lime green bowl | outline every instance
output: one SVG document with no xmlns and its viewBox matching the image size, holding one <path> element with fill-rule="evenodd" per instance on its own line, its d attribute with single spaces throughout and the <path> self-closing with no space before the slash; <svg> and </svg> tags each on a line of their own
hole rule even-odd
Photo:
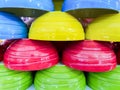
<svg viewBox="0 0 120 90">
<path fill-rule="evenodd" d="M 61 79 L 63 78 L 48 78 L 48 76 L 44 75 L 40 75 L 39 74 L 40 78 L 36 78 L 36 81 L 38 81 L 42 83 L 49 84 L 66 84 L 66 83 L 70 84 L 82 81 L 83 79 L 84 81 L 84 76 L 81 75 L 74 78 L 69 79 L 67 78 Z M 44 77 L 44 78 L 43 79 L 43 77 Z"/>
<path fill-rule="evenodd" d="M 34 82 L 36 90 L 55 90 L 53 89 L 58 90 L 85 90 L 86 84 L 85 80 L 85 76 L 84 76 L 83 72 L 74 70 L 66 67 L 66 66 L 59 64 L 53 67 L 42 71 L 38 71 L 36 74 Z"/>
<path fill-rule="evenodd" d="M 116 69 L 113 70 L 109 72 L 97 73 L 89 73 L 87 78 L 87 82 L 90 87 L 95 90 L 115 90 L 113 89 L 118 90 L 120 90 L 120 66 L 117 66 Z"/>
<path fill-rule="evenodd" d="M 4 84 L 2 83 L 0 84 L 0 89 L 3 89 L 4 88 L 4 89 L 9 89 L 9 88 L 17 88 L 19 86 L 22 88 L 26 87 L 27 84 L 28 87 L 27 88 L 32 84 L 32 80 L 31 77 L 29 75 L 28 78 L 26 80 L 23 80 L 23 79 L 19 80 L 20 81 L 15 83 L 15 82 L 9 83 L 9 84 Z M 24 87 L 21 86 L 24 86 Z M 29 86 L 28 85 L 29 85 Z"/>
<path fill-rule="evenodd" d="M 83 87 L 85 84 L 78 83 L 72 84 L 74 83 L 70 84 L 60 84 L 58 85 L 54 84 L 52 85 L 39 83 L 38 82 L 34 82 L 36 83 L 38 88 L 42 88 L 45 90 L 54 90 L 52 89 L 57 90 L 85 90 L 85 88 Z M 37 90 L 37 89 L 36 88 L 36 90 Z M 39 90 L 40 90 L 41 89 L 39 89 Z"/>
<path fill-rule="evenodd" d="M 0 90 L 25 90 L 31 85 L 33 80 L 32 73 L 30 72 L 23 72 L 10 70 L 6 68 L 3 64 L 4 63 L 0 63 Z"/>
</svg>

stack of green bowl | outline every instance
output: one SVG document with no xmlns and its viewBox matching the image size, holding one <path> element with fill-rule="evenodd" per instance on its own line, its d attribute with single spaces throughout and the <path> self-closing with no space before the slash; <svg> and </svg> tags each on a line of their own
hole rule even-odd
<svg viewBox="0 0 120 90">
<path fill-rule="evenodd" d="M 4 66 L 1 62 L 0 64 L 0 90 L 25 90 L 30 86 L 31 86 L 33 80 L 32 75 L 32 73 L 31 72 L 27 72 L 13 71 L 6 68 Z"/>
<path fill-rule="evenodd" d="M 42 71 L 38 71 L 36 74 L 35 81 L 34 80 L 35 90 L 85 90 L 86 85 L 85 78 L 83 72 L 77 71 L 69 68 L 63 65 L 59 64 L 60 65 L 57 65 L 53 67 Z"/>
<path fill-rule="evenodd" d="M 87 82 L 88 80 L 88 85 L 94 90 L 120 90 L 120 66 L 116 66 L 118 67 L 114 70 L 109 72 L 97 73 L 89 73 L 88 75 L 88 79 Z"/>
</svg>

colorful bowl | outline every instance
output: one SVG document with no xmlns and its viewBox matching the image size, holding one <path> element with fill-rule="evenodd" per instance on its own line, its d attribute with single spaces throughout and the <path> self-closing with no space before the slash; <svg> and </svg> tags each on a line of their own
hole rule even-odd
<svg viewBox="0 0 120 90">
<path fill-rule="evenodd" d="M 3 90 L 9 90 L 7 89 L 12 90 L 25 90 L 31 86 L 33 78 L 32 77 L 32 73 L 31 72 L 27 72 L 13 71 L 6 68 L 4 66 L 1 62 L 0 64 L 0 70 L 1 68 L 0 73 L 0 89 Z"/>
<path fill-rule="evenodd" d="M 37 17 L 49 11 L 53 11 L 54 9 L 54 5 L 52 1 L 53 0 L 18 0 L 20 1 L 12 0 L 1 0 L 0 7 L 0 11 L 4 11 L 8 12 L 13 13 L 18 16 L 34 17 Z"/>
<path fill-rule="evenodd" d="M 89 26 L 88 24 L 88 28 L 86 30 L 86 39 L 92 40 L 105 41 L 120 42 L 120 24 L 119 26 L 120 22 L 120 14 L 108 14 L 110 15 L 105 15 L 95 19 Z"/>
<path fill-rule="evenodd" d="M 0 39 L 0 60 L 3 60 L 4 53 L 9 45 L 15 40 L 8 40 Z"/>
<path fill-rule="evenodd" d="M 58 54 L 57 52 L 50 42 L 40 41 L 36 41 L 27 39 L 23 39 L 21 40 L 17 40 L 13 43 L 9 47 L 6 51 L 4 57 L 4 63 L 6 67 L 13 70 L 28 71 L 39 70 L 51 67 L 58 63 Z"/>
<path fill-rule="evenodd" d="M 119 46 L 117 49 L 118 49 L 116 53 L 116 56 L 117 56 L 117 64 L 120 64 L 120 45 Z M 120 44 L 120 43 L 119 43 Z"/>
<path fill-rule="evenodd" d="M 101 42 L 93 41 L 86 40 L 84 41 L 79 42 L 79 41 L 72 44 L 68 47 L 67 47 L 63 53 L 63 55 L 62 62 L 67 66 L 71 68 L 73 68 L 79 70 L 91 72 L 102 72 L 109 71 L 115 68 L 116 66 L 116 56 L 115 54 L 108 46 Z"/>
<path fill-rule="evenodd" d="M 34 83 L 35 87 L 36 90 L 54 90 L 52 89 L 59 90 L 85 90 L 86 85 L 85 80 L 85 78 L 83 72 L 77 71 L 69 68 L 63 65 L 59 64 L 53 67 L 42 71 L 38 71 L 36 74 Z"/>
<path fill-rule="evenodd" d="M 27 36 L 28 31 L 26 26 L 20 18 L 15 16 L 12 14 L 7 13 L 3 12 L 0 12 L 0 39 L 17 39 L 26 38 Z"/>
<path fill-rule="evenodd" d="M 54 11 L 56 12 L 51 12 L 44 15 L 35 20 L 32 24 L 29 32 L 29 37 L 30 39 L 39 40 L 60 41 L 68 41 L 79 40 L 83 40 L 84 38 L 84 31 L 82 26 L 80 22 L 79 24 L 79 20 L 78 22 L 75 18 L 68 14 L 64 12 L 58 11 Z"/>
<path fill-rule="evenodd" d="M 109 72 L 99 73 L 89 73 L 87 78 L 87 82 L 89 86 L 90 87 L 95 90 L 111 90 L 115 89 L 116 90 L 120 90 L 120 80 L 119 82 L 120 74 L 120 66 L 117 66 L 116 69 Z"/>
<path fill-rule="evenodd" d="M 86 18 L 91 17 L 97 17 L 104 14 L 118 13 L 119 12 L 116 10 L 120 10 L 120 1 L 118 0 L 65 0 L 62 7 L 62 11 L 66 11 L 74 16 L 78 18 L 83 17 L 85 18 L 88 17 Z"/>
</svg>

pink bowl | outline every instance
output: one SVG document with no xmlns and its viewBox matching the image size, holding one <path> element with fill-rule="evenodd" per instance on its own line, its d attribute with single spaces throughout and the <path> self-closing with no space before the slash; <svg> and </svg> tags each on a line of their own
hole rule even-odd
<svg viewBox="0 0 120 90">
<path fill-rule="evenodd" d="M 57 64 L 59 62 L 57 60 L 53 60 L 53 61 L 39 62 L 32 63 L 22 64 L 9 64 L 7 61 L 3 63 L 5 63 L 5 67 L 6 65 L 9 69 L 21 71 L 29 71 L 40 70 L 44 69 L 49 68 Z"/>
<path fill-rule="evenodd" d="M 4 53 L 7 48 L 14 40 L 10 40 L 0 39 L 0 61 L 3 60 Z"/>
<path fill-rule="evenodd" d="M 116 56 L 113 51 L 114 50 L 110 49 L 106 43 L 93 41 L 85 40 L 86 41 L 76 42 L 72 44 L 68 47 L 67 47 L 63 53 L 62 62 L 69 67 L 79 70 L 87 71 L 92 72 L 102 72 L 109 71 L 115 68 L 116 66 Z"/>
<path fill-rule="evenodd" d="M 58 54 L 56 50 L 50 42 L 42 41 L 38 41 L 26 39 L 21 39 L 23 40 L 16 40 L 6 51 L 4 57 L 4 62 L 5 66 L 9 68 L 9 69 L 18 70 L 24 71 L 39 70 L 44 69 L 50 67 L 51 67 L 56 64 L 58 63 Z"/>
</svg>

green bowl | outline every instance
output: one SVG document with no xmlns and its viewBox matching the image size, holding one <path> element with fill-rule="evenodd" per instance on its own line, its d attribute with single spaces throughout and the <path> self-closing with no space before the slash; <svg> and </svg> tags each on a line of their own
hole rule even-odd
<svg viewBox="0 0 120 90">
<path fill-rule="evenodd" d="M 115 90 L 113 89 L 118 90 L 120 90 L 120 85 L 118 84 L 114 84 L 109 82 L 101 81 L 103 80 L 98 80 L 93 78 L 89 78 L 88 83 L 89 88 L 90 87 L 94 90 Z"/>
<path fill-rule="evenodd" d="M 26 80 L 29 74 L 30 75 L 32 74 L 29 72 L 21 72 L 23 73 L 19 73 L 14 75 L 2 77 L 0 77 L 0 84 L 2 82 L 3 83 L 7 83 L 5 84 L 9 83 L 13 83 L 22 79 L 24 80 Z M 24 78 L 25 79 L 23 79 L 23 78 Z"/>
<path fill-rule="evenodd" d="M 14 87 L 9 88 L 1 87 L 0 90 L 27 90 L 27 88 L 29 88 L 32 84 L 32 80 L 28 80 L 30 81 L 27 83 L 21 84 L 23 85 L 18 85 Z"/>
<path fill-rule="evenodd" d="M 85 77 L 82 75 L 79 76 L 74 78 L 68 79 L 61 79 L 51 78 L 44 75 L 40 75 L 39 77 L 41 78 L 35 78 L 35 80 L 39 80 L 41 83 L 52 84 L 63 84 L 70 83 L 70 84 L 82 81 L 84 79 L 85 81 Z M 43 77 L 44 77 L 44 78 L 43 79 Z"/>
<path fill-rule="evenodd" d="M 117 79 L 111 79 L 113 78 L 109 79 L 111 78 L 107 78 L 94 74 L 90 74 L 90 78 L 97 79 L 93 81 L 102 81 L 106 83 L 114 84 L 118 84 L 119 86 L 120 82 L 119 79 L 115 78 Z"/>
<path fill-rule="evenodd" d="M 49 69 L 44 70 L 42 71 L 38 71 L 36 74 L 34 82 L 36 90 L 85 90 L 86 83 L 85 81 L 85 77 L 83 73 L 83 72 L 71 69 L 70 69 L 64 65 L 59 64 L 57 65 L 56 66 Z"/>
<path fill-rule="evenodd" d="M 56 73 L 52 72 L 54 73 L 51 72 L 41 71 L 37 74 L 41 75 L 40 74 L 48 75 L 46 76 L 53 78 L 59 78 L 57 79 L 63 78 L 61 79 L 65 78 L 66 79 L 67 78 L 68 79 L 76 77 L 81 74 L 83 74 L 79 71 L 68 72 L 64 73 L 66 72 L 62 73 Z"/>
<path fill-rule="evenodd" d="M 9 70 L 9 69 L 5 67 L 3 63 L 0 63 L 0 73 L 7 72 L 11 72 L 13 70 Z M 16 71 L 15 70 L 15 72 L 16 72 Z"/>
<path fill-rule="evenodd" d="M 45 70 L 46 71 L 50 72 L 61 73 L 65 72 L 76 71 L 74 69 L 67 67 L 62 64 L 58 63 L 60 64 L 58 64 L 55 66 Z"/>
<path fill-rule="evenodd" d="M 109 72 L 97 73 L 89 73 L 87 78 L 87 82 L 90 87 L 94 90 L 115 90 L 113 89 L 118 90 L 120 90 L 120 78 L 119 80 L 120 76 L 120 66 L 117 66 L 115 69 Z"/>
<path fill-rule="evenodd" d="M 60 84 L 58 85 L 54 84 L 56 85 L 52 84 L 54 85 L 43 84 L 36 81 L 35 84 L 37 84 L 35 87 L 38 89 L 35 90 L 39 90 L 39 88 L 45 88 L 43 89 L 46 90 L 85 90 L 86 83 L 85 85 L 85 83 L 83 84 L 84 83 L 80 84 L 82 83 L 69 84 Z M 39 83 L 40 84 L 38 84 L 38 83 Z M 37 88 L 37 87 L 38 87 L 38 88 Z M 83 88 L 84 88 L 84 89 L 83 89 Z"/>
<path fill-rule="evenodd" d="M 32 84 L 32 81 L 31 76 L 28 76 L 26 80 L 22 80 L 24 79 L 26 78 L 24 78 L 18 81 L 11 83 L 8 84 L 0 83 L 0 88 L 9 89 L 10 88 L 14 88 L 20 86 L 22 86 L 31 82 Z"/>
</svg>

